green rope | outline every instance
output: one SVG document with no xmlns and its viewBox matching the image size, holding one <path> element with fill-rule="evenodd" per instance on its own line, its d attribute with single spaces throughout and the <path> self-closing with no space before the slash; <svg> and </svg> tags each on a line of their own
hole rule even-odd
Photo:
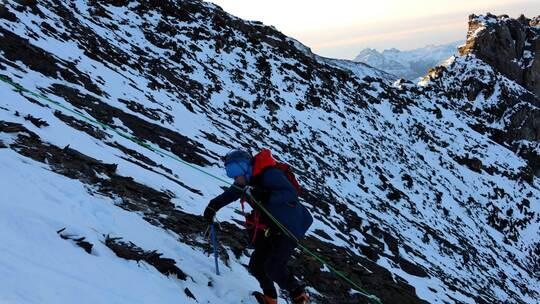
<svg viewBox="0 0 540 304">
<path fill-rule="evenodd" d="M 0 81 L 9 84 L 17 91 L 27 93 L 35 97 L 46 101 L 93 124 L 101 127 L 104 129 L 112 131 L 120 136 L 129 140 L 145 148 L 158 154 L 175 160 L 199 172 L 218 180 L 231 187 L 231 186 L 243 191 L 244 189 L 241 187 L 186 161 L 173 154 L 158 147 L 153 146 L 130 134 L 123 132 L 116 128 L 101 122 L 93 118 L 89 117 L 78 111 L 67 107 L 59 102 L 53 100 L 42 94 L 36 93 L 12 81 L 3 75 L 0 75 Z M 371 294 L 366 291 L 340 271 L 337 270 L 322 258 L 300 243 L 298 239 L 271 214 L 261 203 L 252 196 L 250 197 L 255 203 L 270 219 L 279 228 L 289 237 L 293 240 L 297 242 L 299 248 L 325 266 L 333 273 L 337 275 L 355 288 L 362 295 L 368 298 L 375 303 L 382 304 L 379 298 Z"/>
</svg>

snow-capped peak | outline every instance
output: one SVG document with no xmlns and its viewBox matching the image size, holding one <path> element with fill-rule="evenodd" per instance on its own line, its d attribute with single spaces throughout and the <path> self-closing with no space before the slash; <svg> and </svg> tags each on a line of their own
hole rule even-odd
<svg viewBox="0 0 540 304">
<path fill-rule="evenodd" d="M 460 41 L 442 45 L 429 45 L 425 47 L 412 50 L 402 51 L 395 48 L 386 49 L 381 52 L 371 48 L 363 49 L 354 59 L 353 61 L 362 62 L 389 73 L 409 80 L 415 80 L 427 74 L 428 69 L 439 64 L 451 56 L 457 53 L 457 47 L 463 43 L 463 41 Z"/>
</svg>

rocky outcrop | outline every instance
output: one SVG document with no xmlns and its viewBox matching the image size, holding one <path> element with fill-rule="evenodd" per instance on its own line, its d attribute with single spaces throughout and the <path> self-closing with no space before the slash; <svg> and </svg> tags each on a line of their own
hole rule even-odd
<svg viewBox="0 0 540 304">
<path fill-rule="evenodd" d="M 118 237 L 111 237 L 107 235 L 104 241 L 105 245 L 109 248 L 119 257 L 128 260 L 133 260 L 138 262 L 143 261 L 153 266 L 161 273 L 165 275 L 171 275 L 176 276 L 178 279 L 186 281 L 187 275 L 177 266 L 174 259 L 166 258 L 162 257 L 162 254 L 157 252 L 156 250 L 150 251 L 146 251 L 131 242 L 127 242 Z"/>
<path fill-rule="evenodd" d="M 510 18 L 506 15 L 496 16 L 489 14 L 482 16 L 473 15 L 469 15 L 469 27 L 466 44 L 459 49 L 461 55 L 473 54 L 490 65 L 510 79 L 515 81 L 540 97 L 540 16 L 532 19 L 528 19 L 523 15 L 517 19 Z"/>
<path fill-rule="evenodd" d="M 540 176 L 540 157 L 537 147 L 540 137 L 540 17 L 529 19 L 524 16 L 514 19 L 504 15 L 500 16 L 488 15 L 470 15 L 467 42 L 459 49 L 461 56 L 449 61 L 445 66 L 439 66 L 431 70 L 428 78 L 429 86 L 444 91 L 453 107 L 454 105 L 478 121 L 472 123 L 477 131 L 489 134 L 493 140 L 514 150 L 527 160 L 528 168 L 523 175 L 526 180 L 531 179 L 527 176 L 532 174 Z"/>
<path fill-rule="evenodd" d="M 473 118 L 474 122 L 467 122 L 478 132 L 489 135 L 492 140 L 510 148 L 520 154 L 528 163 L 528 168 L 524 176 L 531 174 L 540 175 L 540 155 L 534 147 L 540 142 L 540 104 L 537 95 L 511 81 L 493 68 L 473 55 L 469 54 L 455 59 L 446 66 L 440 66 L 432 69 L 428 77 L 428 89 L 443 90 L 449 106 L 466 114 L 468 120 Z"/>
</svg>

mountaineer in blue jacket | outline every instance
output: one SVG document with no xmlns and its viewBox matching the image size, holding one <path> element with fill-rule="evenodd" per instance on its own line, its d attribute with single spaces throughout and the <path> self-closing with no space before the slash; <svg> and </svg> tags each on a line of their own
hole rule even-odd
<svg viewBox="0 0 540 304">
<path fill-rule="evenodd" d="M 250 233 L 250 240 L 255 249 L 251 256 L 249 267 L 250 273 L 258 280 L 263 293 L 256 292 L 252 293 L 261 304 L 277 304 L 277 293 L 274 282 L 282 289 L 287 290 L 294 304 L 308 304 L 309 298 L 300 284 L 287 269 L 287 263 L 297 245 L 297 241 L 303 237 L 313 220 L 306 208 L 298 201 L 298 185 L 287 165 L 275 162 L 269 150 L 265 149 L 253 157 L 247 152 L 243 150 L 234 150 L 228 153 L 225 158 L 225 168 L 228 177 L 234 178 L 234 184 L 217 197 L 211 200 L 204 212 L 204 218 L 211 223 L 217 211 L 231 202 L 241 199 L 243 212 L 244 206 L 244 201 L 248 201 L 253 209 L 246 217 L 246 227 Z M 287 231 L 283 231 L 273 220 L 278 221 Z M 273 221 L 266 212 L 272 215 Z"/>
</svg>

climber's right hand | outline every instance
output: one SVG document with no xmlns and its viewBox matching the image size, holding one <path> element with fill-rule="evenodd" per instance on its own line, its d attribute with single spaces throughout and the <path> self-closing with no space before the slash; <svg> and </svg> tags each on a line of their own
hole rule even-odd
<svg viewBox="0 0 540 304">
<path fill-rule="evenodd" d="M 213 207 L 207 206 L 205 210 L 204 209 L 203 217 L 206 222 L 210 224 L 212 224 L 214 221 L 214 219 L 216 212 Z"/>
</svg>

